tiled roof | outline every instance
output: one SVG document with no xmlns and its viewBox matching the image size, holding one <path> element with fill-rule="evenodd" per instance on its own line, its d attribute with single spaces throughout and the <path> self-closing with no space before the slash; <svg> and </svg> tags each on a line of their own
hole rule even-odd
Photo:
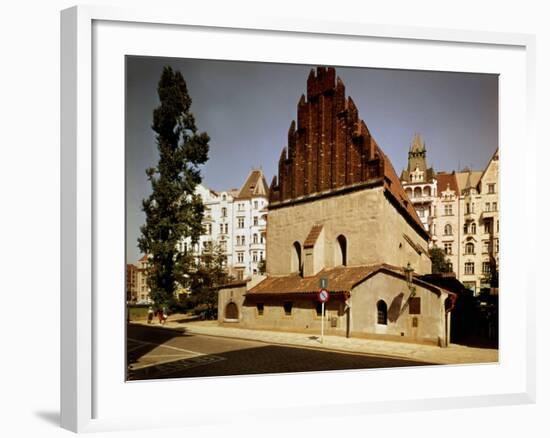
<svg viewBox="0 0 550 438">
<path fill-rule="evenodd" d="M 359 266 L 352 267 L 342 266 L 328 269 L 324 269 L 314 276 L 306 277 L 302 277 L 298 274 L 292 274 L 285 276 L 267 278 L 252 288 L 247 293 L 248 297 L 266 295 L 307 294 L 316 294 L 320 289 L 320 280 L 322 277 L 327 278 L 328 288 L 331 293 L 340 293 L 349 292 L 360 283 L 378 272 L 383 271 L 405 278 L 404 272 L 403 268 L 398 267 L 386 264 L 375 264 L 377 265 Z M 415 275 L 413 281 L 414 283 L 425 287 L 440 296 L 442 287 L 430 283 L 422 279 Z"/>
<path fill-rule="evenodd" d="M 383 157 L 384 167 L 385 186 L 388 190 L 405 210 L 412 220 L 418 225 L 419 225 L 421 230 L 425 229 L 414 207 L 406 194 L 389 158 L 384 154 L 380 147 L 376 144 L 377 152 Z"/>
<path fill-rule="evenodd" d="M 454 191 L 456 195 L 460 194 L 456 177 L 455 173 L 445 173 L 441 172 L 436 175 L 437 184 L 438 196 L 441 196 L 442 192 L 446 191 L 448 187 L 451 191 Z"/>
<path fill-rule="evenodd" d="M 147 255 L 145 255 L 139 259 L 139 262 L 146 262 L 148 259 Z"/>
<path fill-rule="evenodd" d="M 239 199 L 249 199 L 253 196 L 268 196 L 269 190 L 262 171 L 257 169 L 251 171 L 246 180 L 235 197 Z"/>
<path fill-rule="evenodd" d="M 463 172 L 457 172 L 456 177 L 458 185 L 460 192 L 467 188 L 468 183 L 472 185 L 470 186 L 476 187 L 478 183 L 483 172 L 481 171 L 465 171 Z"/>
<path fill-rule="evenodd" d="M 311 229 L 304 243 L 304 248 L 313 248 L 323 228 L 323 225 L 317 224 L 315 224 Z"/>
</svg>

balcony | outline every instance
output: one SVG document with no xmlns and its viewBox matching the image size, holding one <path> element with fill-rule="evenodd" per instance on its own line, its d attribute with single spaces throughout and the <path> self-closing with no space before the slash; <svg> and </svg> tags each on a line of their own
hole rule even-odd
<svg viewBox="0 0 550 438">
<path fill-rule="evenodd" d="M 415 198 L 414 194 L 410 199 L 413 204 L 426 204 L 431 203 L 434 201 L 434 197 L 430 196 L 416 196 Z"/>
<path fill-rule="evenodd" d="M 498 211 L 496 210 L 492 210 L 488 211 L 483 211 L 481 215 L 482 219 L 493 219 L 498 218 Z"/>
</svg>

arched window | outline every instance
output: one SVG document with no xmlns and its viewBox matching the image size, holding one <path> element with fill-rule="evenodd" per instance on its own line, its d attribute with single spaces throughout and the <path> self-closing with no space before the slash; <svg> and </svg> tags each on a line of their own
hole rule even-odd
<svg viewBox="0 0 550 438">
<path fill-rule="evenodd" d="M 296 241 L 296 242 L 293 243 L 291 250 L 291 272 L 295 273 L 296 272 L 301 272 L 302 265 L 301 260 L 302 256 L 301 251 L 301 247 L 300 243 Z"/>
<path fill-rule="evenodd" d="M 452 235 L 452 226 L 450 224 L 446 224 L 444 228 L 444 234 L 447 235 Z"/>
<path fill-rule="evenodd" d="M 470 242 L 465 244 L 465 250 L 466 254 L 474 254 L 474 244 Z"/>
<path fill-rule="evenodd" d="M 422 195 L 422 191 L 420 187 L 416 187 L 414 190 L 414 196 L 415 198 L 423 196 Z"/>
<path fill-rule="evenodd" d="M 340 265 L 347 266 L 347 241 L 344 235 L 339 235 L 336 240 L 335 261 L 335 266 L 342 266 Z"/>
<path fill-rule="evenodd" d="M 423 191 L 424 196 L 428 197 L 429 195 L 430 197 L 430 188 L 426 186 Z"/>
<path fill-rule="evenodd" d="M 471 225 L 471 232 L 472 234 L 476 234 L 476 225 L 477 224 L 473 223 Z"/>
<path fill-rule="evenodd" d="M 410 198 L 412 198 L 412 190 L 409 188 L 407 188 L 406 191 L 407 196 Z"/>
<path fill-rule="evenodd" d="M 386 303 L 382 300 L 377 301 L 377 324 L 383 325 L 387 325 L 387 307 Z"/>
</svg>

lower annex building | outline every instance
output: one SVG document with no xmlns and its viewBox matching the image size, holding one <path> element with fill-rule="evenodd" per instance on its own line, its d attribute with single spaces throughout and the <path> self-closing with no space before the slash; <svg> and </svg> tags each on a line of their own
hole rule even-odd
<svg viewBox="0 0 550 438">
<path fill-rule="evenodd" d="M 284 148 L 279 161 L 278 174 L 270 185 L 266 235 L 267 277 L 260 281 L 232 283 L 220 289 L 218 299 L 220 324 L 233 324 L 243 327 L 320 333 L 321 313 L 317 296 L 322 278 L 330 292 L 326 315 L 327 334 L 395 339 L 447 345 L 450 331 L 449 315 L 455 295 L 451 292 L 422 280 L 422 275 L 431 273 L 431 262 L 428 255 L 429 235 L 404 191 L 390 161 L 370 134 L 350 96 L 346 98 L 344 85 L 333 68 L 320 68 L 311 71 L 307 81 L 307 98 L 303 94 L 298 104 L 297 123 L 292 122 L 288 134 L 288 148 Z"/>
</svg>

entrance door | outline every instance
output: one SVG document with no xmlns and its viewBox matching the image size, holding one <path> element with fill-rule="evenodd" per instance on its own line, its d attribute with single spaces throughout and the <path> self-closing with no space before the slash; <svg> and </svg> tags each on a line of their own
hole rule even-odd
<svg viewBox="0 0 550 438">
<path fill-rule="evenodd" d="M 238 309 L 237 305 L 233 302 L 231 302 L 227 304 L 225 311 L 225 319 L 228 320 L 238 320 Z"/>
</svg>

